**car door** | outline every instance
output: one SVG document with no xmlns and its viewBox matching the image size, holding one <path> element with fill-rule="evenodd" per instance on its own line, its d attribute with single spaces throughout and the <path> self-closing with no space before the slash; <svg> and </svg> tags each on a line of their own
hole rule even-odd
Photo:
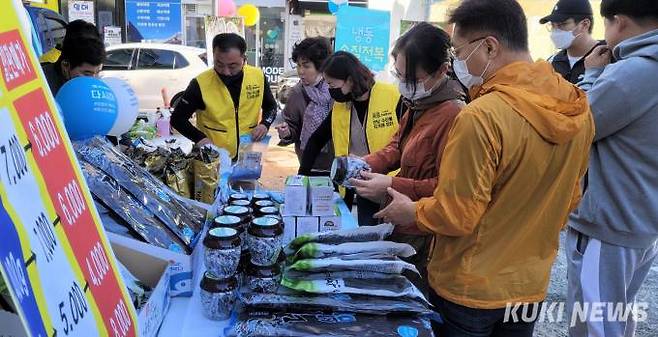
<svg viewBox="0 0 658 337">
<path fill-rule="evenodd" d="M 176 52 L 169 50 L 153 48 L 140 48 L 137 57 L 136 70 L 134 71 L 133 84 L 134 90 L 138 93 L 141 109 L 151 111 L 163 106 L 162 90 L 164 87 L 169 95 L 174 95 L 173 91 L 177 81 L 175 69 L 176 57 Z"/>
</svg>

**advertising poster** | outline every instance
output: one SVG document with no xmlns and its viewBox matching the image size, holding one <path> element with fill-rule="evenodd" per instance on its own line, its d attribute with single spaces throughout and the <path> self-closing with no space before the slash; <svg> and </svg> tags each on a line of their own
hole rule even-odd
<svg viewBox="0 0 658 337">
<path fill-rule="evenodd" d="M 126 0 L 126 12 L 127 42 L 153 42 L 177 44 L 182 44 L 183 31 L 182 22 L 182 9 L 181 0 Z"/>
<path fill-rule="evenodd" d="M 355 55 L 367 66 L 374 72 L 383 71 L 388 61 L 390 28 L 390 12 L 374 10 L 351 6 L 346 6 L 337 11 L 336 42 L 335 40 L 336 51 L 346 51 Z"/>
</svg>

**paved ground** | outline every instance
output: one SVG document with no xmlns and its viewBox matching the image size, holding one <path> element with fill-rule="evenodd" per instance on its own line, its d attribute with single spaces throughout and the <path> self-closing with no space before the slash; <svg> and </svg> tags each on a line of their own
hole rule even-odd
<svg viewBox="0 0 658 337">
<path fill-rule="evenodd" d="M 279 140 L 275 131 L 271 131 L 272 139 L 268 152 L 264 156 L 264 168 L 261 182 L 266 188 L 281 189 L 283 184 L 283 178 L 289 175 L 296 174 L 298 166 L 298 162 L 292 146 L 286 147 L 275 146 Z M 658 266 L 654 266 L 638 296 L 638 302 L 645 301 L 650 303 L 648 322 L 639 322 L 636 337 L 653 337 L 658 336 Z M 567 290 L 566 277 L 566 260 L 564 250 L 564 233 L 561 238 L 561 248 L 553 268 L 551 280 L 547 302 L 564 302 Z M 567 337 L 567 322 L 563 323 L 538 323 L 534 336 L 539 337 Z"/>
</svg>

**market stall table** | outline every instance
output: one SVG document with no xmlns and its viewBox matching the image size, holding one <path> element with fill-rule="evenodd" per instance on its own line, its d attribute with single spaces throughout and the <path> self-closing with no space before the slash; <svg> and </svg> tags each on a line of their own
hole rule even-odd
<svg viewBox="0 0 658 337">
<path fill-rule="evenodd" d="M 200 298 L 200 289 L 197 285 L 200 283 L 200 279 L 206 269 L 204 265 L 203 259 L 196 259 L 197 263 L 194 275 L 194 291 L 191 298 L 172 298 L 169 311 L 165 318 L 160 330 L 159 337 L 220 337 L 225 335 L 225 330 L 229 329 L 231 325 L 231 320 L 219 321 L 210 320 L 203 316 Z M 342 199 L 336 195 L 336 202 L 341 213 L 342 229 L 352 229 L 358 226 L 356 220 Z"/>
</svg>

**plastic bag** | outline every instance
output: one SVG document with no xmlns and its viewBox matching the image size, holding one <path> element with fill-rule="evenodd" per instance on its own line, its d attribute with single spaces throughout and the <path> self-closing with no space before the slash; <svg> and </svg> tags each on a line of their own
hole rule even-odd
<svg viewBox="0 0 658 337">
<path fill-rule="evenodd" d="M 309 259 L 299 260 L 288 267 L 291 270 L 303 271 L 312 273 L 330 271 L 370 271 L 391 274 L 402 274 L 403 271 L 408 270 L 420 274 L 414 265 L 408 263 L 401 260 L 396 257 L 382 257 L 369 259 L 359 260 L 350 259 L 343 256 L 320 259 Z"/>
<path fill-rule="evenodd" d="M 189 247 L 193 247 L 205 221 L 205 211 L 201 209 L 180 201 L 180 197 L 162 182 L 116 149 L 104 139 L 98 136 L 88 140 L 73 143 L 78 157 L 100 170 L 113 179 L 146 209 L 150 212 Z"/>
<path fill-rule="evenodd" d="M 251 135 L 240 135 L 240 145 L 238 151 L 238 157 L 233 169 L 231 180 L 256 180 L 260 178 L 262 173 L 262 156 L 267 150 L 271 136 L 267 135 L 257 142 L 255 142 L 251 139 Z"/>
<path fill-rule="evenodd" d="M 380 256 L 385 255 L 403 257 L 407 258 L 416 254 L 415 249 L 409 244 L 386 241 L 372 241 L 370 242 L 351 242 L 335 245 L 331 245 L 312 242 L 304 245 L 300 248 L 294 256 L 294 260 L 314 258 L 324 258 L 344 255 L 348 255 L 352 257 L 359 256 L 367 257 L 370 256 Z"/>
<path fill-rule="evenodd" d="M 138 234 L 141 240 L 152 245 L 178 252 L 190 253 L 190 250 L 184 242 L 172 232 L 135 198 L 120 186 L 117 181 L 103 172 L 83 160 L 80 161 L 82 171 L 91 192 L 96 199 L 101 202 L 105 210 L 113 212 L 118 217 L 123 220 L 125 228 L 121 230 L 111 222 L 103 222 L 104 227 L 110 231 L 126 236 L 129 232 L 128 227 Z"/>
<path fill-rule="evenodd" d="M 361 337 L 385 337 L 398 336 L 433 337 L 430 320 L 424 317 L 397 315 L 388 316 L 359 314 L 339 312 L 327 313 L 322 312 L 310 313 L 272 313 L 265 311 L 243 312 L 235 328 L 235 335 L 239 337 L 276 337 L 280 336 L 293 337 L 320 336 Z"/>
<path fill-rule="evenodd" d="M 148 124 L 143 119 L 139 119 L 127 133 L 129 137 L 134 139 L 137 138 L 151 139 L 155 138 L 157 131 L 156 127 Z"/>
<path fill-rule="evenodd" d="M 211 146 L 206 145 L 200 149 L 194 151 L 195 157 L 192 163 L 194 175 L 194 192 L 195 200 L 209 204 L 214 202 L 219 179 L 219 153 Z"/>
<path fill-rule="evenodd" d="M 355 229 L 343 230 L 306 234 L 298 237 L 292 241 L 289 245 L 285 247 L 284 251 L 287 256 L 291 256 L 295 254 L 299 248 L 308 243 L 313 242 L 325 244 L 339 244 L 351 242 L 357 242 L 380 241 L 387 237 L 393 232 L 394 226 L 391 224 L 381 224 L 376 226 L 363 226 Z"/>
<path fill-rule="evenodd" d="M 359 157 L 353 156 L 343 156 L 335 158 L 332 164 L 330 175 L 331 179 L 337 184 L 347 188 L 354 188 L 349 181 L 351 179 L 362 179 L 361 173 L 364 171 L 370 171 L 371 169 L 369 165 L 364 160 Z"/>
<path fill-rule="evenodd" d="M 171 153 L 168 159 L 164 170 L 165 182 L 170 188 L 180 195 L 186 198 L 192 198 L 193 180 L 190 168 L 191 157 L 186 156 L 180 148 L 175 148 Z"/>
</svg>

